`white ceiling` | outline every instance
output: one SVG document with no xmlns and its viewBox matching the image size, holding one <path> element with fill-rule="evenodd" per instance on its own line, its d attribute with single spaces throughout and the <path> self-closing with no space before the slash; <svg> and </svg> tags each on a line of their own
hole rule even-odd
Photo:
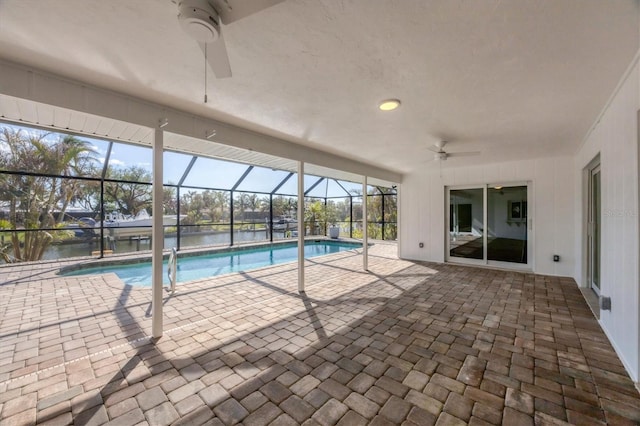
<svg viewBox="0 0 640 426">
<path fill-rule="evenodd" d="M 439 139 L 449 140 L 449 151 L 482 151 L 481 156 L 447 160 L 449 166 L 574 153 L 608 99 L 638 48 L 638 4 L 636 0 L 288 0 L 223 28 L 234 77 L 217 81 L 210 74 L 207 87 L 209 102 L 204 104 L 204 59 L 198 45 L 184 33 L 177 21 L 177 7 L 169 0 L 0 0 L 0 58 L 34 67 L 70 78 L 236 125 L 404 173 L 423 167 L 436 167 L 425 148 Z M 402 99 L 401 109 L 388 113 L 377 111 L 377 102 L 390 96 Z"/>
</svg>

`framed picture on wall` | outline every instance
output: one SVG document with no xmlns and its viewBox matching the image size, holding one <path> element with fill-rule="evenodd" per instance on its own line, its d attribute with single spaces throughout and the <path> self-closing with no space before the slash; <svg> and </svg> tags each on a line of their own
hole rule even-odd
<svg viewBox="0 0 640 426">
<path fill-rule="evenodd" d="M 508 221 L 515 222 L 522 222 L 526 220 L 527 214 L 527 201 L 518 201 L 508 200 L 508 211 L 507 209 L 508 216 Z"/>
</svg>

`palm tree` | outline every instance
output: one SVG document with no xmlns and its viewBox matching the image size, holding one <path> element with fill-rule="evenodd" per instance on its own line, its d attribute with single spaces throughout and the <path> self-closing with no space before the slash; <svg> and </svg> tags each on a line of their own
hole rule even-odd
<svg viewBox="0 0 640 426">
<path fill-rule="evenodd" d="M 36 151 L 43 161 L 43 172 L 55 175 L 72 176 L 83 175 L 90 166 L 97 159 L 92 155 L 96 153 L 88 143 L 70 135 L 64 135 L 56 144 L 50 145 L 42 139 L 36 139 L 32 141 Z M 49 220 L 51 226 L 63 221 L 66 210 L 77 193 L 79 188 L 82 184 L 81 180 L 69 179 L 54 179 L 46 207 L 46 212 L 50 214 L 61 202 L 57 220 Z"/>
<path fill-rule="evenodd" d="M 317 200 L 310 203 L 305 209 L 304 215 L 306 224 L 309 228 L 311 235 L 316 235 L 316 233 L 319 229 L 320 225 L 324 223 L 325 219 L 325 213 L 324 204 Z"/>
<path fill-rule="evenodd" d="M 64 213 L 77 192 L 80 182 L 66 179 L 21 174 L 19 175 L 3 175 L 0 181 L 0 198 L 9 201 L 10 211 L 10 220 L 14 229 L 21 223 L 25 228 L 39 231 L 24 232 L 23 242 L 16 231 L 12 233 L 13 261 L 39 260 L 52 239 L 52 235 L 39 229 L 53 227 L 63 219 Z M 64 136 L 52 141 L 49 133 L 39 132 L 26 133 L 9 127 L 4 127 L 0 136 L 0 169 L 20 171 L 36 171 L 47 174 L 71 176 L 80 172 L 83 167 L 88 167 L 94 161 L 93 152 L 88 143 L 71 136 Z M 55 208 L 60 208 L 61 212 L 57 222 L 52 214 Z M 16 213 L 19 205 L 25 218 L 19 219 Z"/>
<path fill-rule="evenodd" d="M 257 194 L 253 193 L 254 194 L 247 194 L 247 201 L 250 208 L 253 212 L 260 210 L 261 200 Z"/>
<path fill-rule="evenodd" d="M 246 200 L 248 204 L 249 210 L 250 208 L 252 214 L 251 219 L 252 223 L 252 227 L 255 231 L 256 212 L 263 212 L 264 210 L 262 207 L 263 203 L 262 199 L 257 194 L 253 193 L 251 194 L 247 194 Z"/>
<path fill-rule="evenodd" d="M 241 223 L 245 221 L 245 212 L 246 208 L 250 205 L 249 196 L 249 194 L 245 193 L 241 193 L 237 195 L 235 202 L 235 208 L 239 214 Z"/>
<path fill-rule="evenodd" d="M 270 197 L 268 196 L 263 196 L 260 200 L 260 211 L 264 213 L 265 212 L 269 211 L 270 205 Z"/>
<path fill-rule="evenodd" d="M 216 211 L 218 212 L 218 221 L 223 221 L 225 217 L 225 212 L 229 205 L 230 195 L 229 191 L 214 191 L 214 203 L 216 207 Z"/>
</svg>

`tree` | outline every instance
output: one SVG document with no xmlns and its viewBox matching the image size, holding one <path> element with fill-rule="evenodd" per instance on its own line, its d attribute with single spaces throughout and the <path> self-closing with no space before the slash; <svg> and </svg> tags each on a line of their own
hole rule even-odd
<svg viewBox="0 0 640 426">
<path fill-rule="evenodd" d="M 384 239 L 395 240 L 397 239 L 397 194 L 388 194 L 384 196 L 385 198 L 385 203 L 383 215 L 384 215 L 385 224 Z"/>
<path fill-rule="evenodd" d="M 178 202 L 176 198 L 176 192 L 177 192 L 175 187 L 167 186 L 163 186 L 163 205 L 164 213 L 169 214 L 177 214 L 177 206 Z"/>
<path fill-rule="evenodd" d="M 203 216 L 203 211 L 205 207 L 202 194 L 199 192 L 192 190 L 190 190 L 181 197 L 181 206 L 185 207 L 185 209 L 187 216 L 183 223 L 186 225 L 194 225 L 201 221 Z"/>
<path fill-rule="evenodd" d="M 382 218 L 382 196 L 376 188 L 374 188 L 369 190 L 366 199 L 367 205 L 368 237 L 374 239 L 382 239 L 381 227 L 380 223 Z"/>
<path fill-rule="evenodd" d="M 213 191 L 214 207 L 212 214 L 212 221 L 216 222 L 220 222 L 224 220 L 228 215 L 224 213 L 227 212 L 229 208 L 230 198 L 230 192 L 226 191 Z"/>
<path fill-rule="evenodd" d="M 34 230 L 23 232 L 22 240 L 18 232 L 11 233 L 11 247 L 5 247 L 1 254 L 5 261 L 28 261 L 41 259 L 53 236 L 44 229 L 53 228 L 63 220 L 66 209 L 77 195 L 82 184 L 77 180 L 23 174 L 0 174 L 0 200 L 8 203 L 10 210 L 10 222 L 13 229 Z M 4 126 L 0 135 L 0 169 L 11 171 L 37 171 L 43 174 L 53 175 L 72 176 L 84 174 L 96 160 L 88 143 L 66 134 L 53 139 L 49 133 L 33 131 L 29 133 Z M 53 214 L 56 209 L 60 212 L 56 219 Z M 12 257 L 9 252 L 10 248 L 14 252 Z"/>
<path fill-rule="evenodd" d="M 264 213 L 268 212 L 270 208 L 270 197 L 268 196 L 263 196 L 260 200 L 260 211 Z"/>
<path fill-rule="evenodd" d="M 262 211 L 261 204 L 262 206 L 262 201 L 258 195 L 259 194 L 252 193 L 254 194 L 247 194 L 246 200 L 248 204 L 249 209 L 253 212 L 260 211 Z"/>
<path fill-rule="evenodd" d="M 240 222 L 245 222 L 245 211 L 250 204 L 249 194 L 245 193 L 239 193 L 234 200 L 234 209 L 238 214 Z M 237 217 L 234 211 L 234 218 Z"/>
<path fill-rule="evenodd" d="M 290 197 L 278 195 L 278 196 L 273 197 L 273 217 L 284 216 L 294 216 L 297 210 L 297 199 L 293 197 Z"/>
<path fill-rule="evenodd" d="M 207 189 L 202 194 L 203 208 L 205 212 L 208 212 L 209 218 L 212 222 L 219 222 L 223 220 L 225 216 L 225 211 L 228 207 L 229 201 L 229 192 L 225 191 L 218 191 Z"/>
<path fill-rule="evenodd" d="M 318 200 L 316 200 L 307 205 L 304 213 L 305 225 L 310 231 L 310 235 L 317 235 L 320 231 L 320 227 L 324 224 L 326 219 L 324 206 L 322 202 Z"/>
<path fill-rule="evenodd" d="M 123 168 L 118 168 L 108 167 L 107 174 L 107 179 L 113 179 L 114 181 L 105 182 L 104 187 L 105 203 L 111 203 L 115 206 L 117 210 L 124 214 L 135 215 L 142 210 L 145 209 L 152 214 L 151 210 L 152 204 L 152 186 L 148 184 L 152 178 L 151 173 L 142 167 L 133 165 Z"/>
<path fill-rule="evenodd" d="M 333 200 L 328 200 L 325 206 L 325 219 L 328 225 L 333 225 L 337 223 L 339 218 L 339 212 L 337 203 Z"/>
<path fill-rule="evenodd" d="M 101 183 L 97 181 L 81 181 L 74 189 L 74 194 L 71 203 L 81 207 L 87 211 L 96 212 L 100 210 L 100 189 Z M 91 175 L 97 175 L 97 173 L 88 173 Z"/>
<path fill-rule="evenodd" d="M 48 143 L 43 139 L 36 139 L 32 141 L 37 155 L 43 160 L 42 172 L 47 174 L 69 176 L 79 176 L 86 175 L 97 159 L 92 155 L 96 152 L 89 147 L 88 143 L 70 135 L 63 135 L 57 143 L 53 144 Z M 46 208 L 48 213 L 59 206 L 59 214 L 55 223 L 62 223 L 67 208 L 76 197 L 83 182 L 75 179 L 59 179 L 54 181 L 54 185 L 58 184 L 60 188 L 51 188 Z"/>
</svg>

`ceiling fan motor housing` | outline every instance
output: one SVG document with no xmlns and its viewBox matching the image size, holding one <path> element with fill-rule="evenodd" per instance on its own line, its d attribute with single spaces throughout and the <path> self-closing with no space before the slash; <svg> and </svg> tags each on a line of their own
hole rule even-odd
<svg viewBox="0 0 640 426">
<path fill-rule="evenodd" d="M 434 160 L 439 161 L 446 161 L 447 159 L 447 153 L 443 152 L 438 152 L 434 154 Z"/>
<path fill-rule="evenodd" d="M 178 19 L 184 31 L 197 41 L 204 43 L 208 43 L 215 42 L 219 37 L 220 32 L 219 15 L 207 0 L 181 0 L 178 5 L 179 10 Z"/>
</svg>

